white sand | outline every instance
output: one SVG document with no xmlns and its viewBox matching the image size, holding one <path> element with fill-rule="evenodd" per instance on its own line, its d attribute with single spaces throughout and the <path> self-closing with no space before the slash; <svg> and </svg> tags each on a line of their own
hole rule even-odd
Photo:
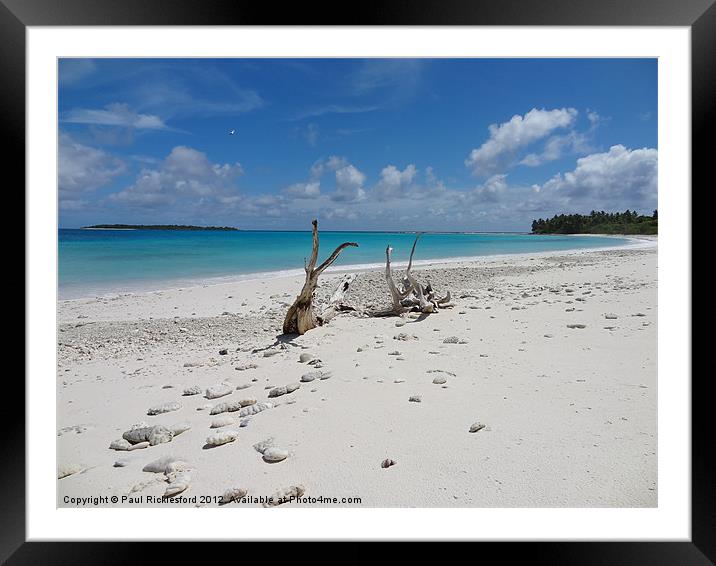
<svg viewBox="0 0 716 566">
<path fill-rule="evenodd" d="M 186 497 L 221 496 L 229 487 L 245 488 L 251 497 L 269 496 L 281 488 L 301 484 L 309 497 L 339 498 L 338 506 L 393 507 L 651 507 L 657 505 L 657 250 L 655 240 L 649 247 L 488 259 L 478 262 L 422 267 L 416 273 L 421 281 L 429 277 L 437 291 L 451 289 L 456 306 L 421 319 L 337 317 L 328 325 L 276 346 L 283 314 L 303 283 L 299 277 L 239 282 L 150 293 L 59 302 L 58 429 L 83 425 L 58 436 L 58 465 L 86 469 L 58 481 L 58 506 L 72 506 L 65 497 L 126 496 L 134 486 L 150 481 L 132 496 L 162 496 L 167 485 L 164 474 L 141 471 L 146 464 L 164 455 L 179 457 L 193 469 Z M 196 408 L 250 397 L 278 405 L 252 417 L 247 427 L 239 428 L 236 441 L 213 448 L 205 447 L 215 417 Z M 110 450 L 108 445 L 141 420 L 151 425 L 189 421 L 192 428 L 164 444 L 127 452 Z M 267 387 L 292 384 L 314 368 L 298 361 L 301 353 L 316 354 L 333 377 L 304 384 L 295 392 L 269 400 Z M 358 303 L 388 300 L 380 272 L 361 273 L 350 296 Z M 202 395 L 182 396 L 183 389 L 198 384 L 202 390 L 225 381 L 249 387 L 212 401 Z M 253 445 L 270 437 L 290 455 L 282 462 L 267 464 Z M 182 403 L 181 410 L 148 417 L 149 407 L 174 401 Z M 331 292 L 338 275 L 326 274 L 319 297 Z M 469 341 L 465 344 L 443 343 L 450 335 Z M 257 368 L 237 372 L 236 366 L 255 362 Z M 386 470 L 379 464 L 388 457 L 398 463 Z M 468 428 L 478 421 L 487 427 L 473 434 Z M 406 341 L 393 339 L 401 332 L 418 338 Z M 265 349 L 278 349 L 278 354 L 264 358 Z M 444 385 L 432 383 L 436 376 L 447 377 Z M 341 502 L 340 498 L 361 498 L 359 503 Z M 113 467 L 116 460 L 127 460 L 126 467 Z M 421 403 L 407 401 L 413 394 L 421 397 Z"/>
</svg>

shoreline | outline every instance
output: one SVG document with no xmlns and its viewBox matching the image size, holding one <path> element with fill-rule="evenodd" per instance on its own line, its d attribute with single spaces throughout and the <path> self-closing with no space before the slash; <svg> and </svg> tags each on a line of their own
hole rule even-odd
<svg viewBox="0 0 716 566">
<path fill-rule="evenodd" d="M 157 282 L 159 286 L 143 287 L 136 291 L 109 291 L 99 294 L 91 293 L 69 298 L 60 298 L 61 293 L 58 287 L 58 303 L 78 301 L 99 300 L 128 296 L 134 297 L 201 287 L 226 285 L 238 283 L 291 278 L 304 275 L 303 269 L 292 269 L 198 278 L 161 280 L 167 285 Z M 495 254 L 476 256 L 460 256 L 445 258 L 419 259 L 412 262 L 417 267 L 454 267 L 464 264 L 481 264 L 493 261 L 504 261 L 508 259 L 542 258 L 554 255 L 568 255 L 593 252 L 601 252 L 613 249 L 632 249 L 656 247 L 658 242 L 658 236 L 636 235 L 568 234 L 559 236 L 614 238 L 628 241 L 622 245 L 587 248 L 571 248 L 560 250 Z M 385 269 L 385 263 L 366 263 L 334 266 L 329 267 L 324 273 L 331 274 L 344 274 L 350 272 L 362 273 Z M 393 268 L 401 269 L 407 266 L 408 261 L 393 261 Z"/>
</svg>

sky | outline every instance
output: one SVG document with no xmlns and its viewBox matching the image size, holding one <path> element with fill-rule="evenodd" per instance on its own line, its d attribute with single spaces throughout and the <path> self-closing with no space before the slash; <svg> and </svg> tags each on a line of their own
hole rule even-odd
<svg viewBox="0 0 716 566">
<path fill-rule="evenodd" d="M 58 81 L 58 187 L 60 228 L 76 228 L 97 223 L 222 225 L 246 229 L 307 230 L 313 217 L 326 230 L 530 231 L 531 220 L 561 213 L 634 210 L 650 214 L 657 206 L 657 59 L 278 59 L 60 59 Z"/>
</svg>

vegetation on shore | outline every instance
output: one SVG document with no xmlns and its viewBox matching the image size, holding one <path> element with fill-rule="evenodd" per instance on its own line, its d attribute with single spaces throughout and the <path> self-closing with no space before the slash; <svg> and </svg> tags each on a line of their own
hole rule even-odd
<svg viewBox="0 0 716 566">
<path fill-rule="evenodd" d="M 142 225 L 120 224 L 97 224 L 99 225 L 86 226 L 85 229 L 115 229 L 148 230 L 164 230 L 187 231 L 211 230 L 214 231 L 236 231 L 239 229 L 232 227 L 199 226 L 187 225 Z"/>
<path fill-rule="evenodd" d="M 640 215 L 636 212 L 628 210 L 622 213 L 607 213 L 603 211 L 592 211 L 589 215 L 571 214 L 567 215 L 563 214 L 556 215 L 550 219 L 541 219 L 533 220 L 531 229 L 533 234 L 574 234 L 581 233 L 604 234 L 637 234 L 654 235 L 658 233 L 658 213 L 655 209 L 651 215 Z"/>
</svg>

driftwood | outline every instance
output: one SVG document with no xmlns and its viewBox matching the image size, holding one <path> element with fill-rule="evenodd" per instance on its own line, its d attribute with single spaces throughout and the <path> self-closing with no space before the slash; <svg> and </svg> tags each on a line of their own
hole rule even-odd
<svg viewBox="0 0 716 566">
<path fill-rule="evenodd" d="M 355 274 L 346 274 L 341 280 L 329 300 L 328 306 L 322 311 L 318 318 L 319 323 L 324 324 L 330 321 L 334 316 L 340 312 L 349 311 L 353 311 L 357 310 L 353 307 L 344 303 L 345 296 L 348 291 L 351 284 L 357 277 Z"/>
<path fill-rule="evenodd" d="M 418 234 L 413 243 L 405 276 L 398 287 L 394 282 L 391 269 L 391 259 L 392 249 L 389 245 L 386 249 L 386 279 L 392 300 L 392 306 L 387 309 L 368 311 L 364 314 L 375 317 L 394 316 L 399 316 L 407 312 L 414 312 L 431 313 L 436 312 L 441 308 L 453 307 L 449 290 L 444 298 L 437 297 L 429 282 L 424 286 L 418 282 L 412 272 L 412 266 L 415 249 L 421 234 Z"/>
<path fill-rule="evenodd" d="M 397 285 L 392 273 L 391 261 L 393 248 L 389 245 L 386 249 L 386 262 L 385 275 L 392 302 L 390 308 L 366 310 L 346 304 L 344 301 L 350 286 L 356 278 L 356 274 L 346 274 L 341 280 L 330 298 L 326 307 L 318 314 L 314 311 L 313 302 L 320 273 L 335 261 L 342 250 L 359 244 L 346 242 L 337 247 L 331 255 L 320 266 L 316 267 L 319 243 L 317 221 L 313 219 L 313 246 L 310 260 L 305 267 L 306 277 L 303 289 L 289 309 L 284 320 L 283 329 L 284 334 L 302 334 L 329 321 L 340 312 L 353 311 L 360 316 L 376 317 L 399 316 L 409 312 L 418 312 L 426 314 L 435 313 L 440 309 L 453 307 L 449 290 L 444 297 L 438 298 L 430 283 L 423 285 L 418 281 L 412 272 L 414 253 L 421 234 L 417 235 L 413 243 L 405 275 Z"/>
<path fill-rule="evenodd" d="M 312 223 L 313 227 L 312 233 L 313 239 L 311 256 L 309 262 L 305 265 L 306 279 L 301 292 L 288 310 L 283 323 L 283 334 L 303 334 L 328 320 L 338 310 L 342 310 L 341 301 L 354 277 L 348 281 L 345 277 L 331 299 L 329 306 L 319 316 L 314 312 L 313 303 L 314 296 L 320 274 L 337 259 L 342 250 L 348 247 L 357 247 L 358 243 L 350 242 L 345 242 L 338 246 L 328 258 L 316 268 L 317 259 L 318 259 L 319 243 L 317 220 L 313 219 Z"/>
</svg>

